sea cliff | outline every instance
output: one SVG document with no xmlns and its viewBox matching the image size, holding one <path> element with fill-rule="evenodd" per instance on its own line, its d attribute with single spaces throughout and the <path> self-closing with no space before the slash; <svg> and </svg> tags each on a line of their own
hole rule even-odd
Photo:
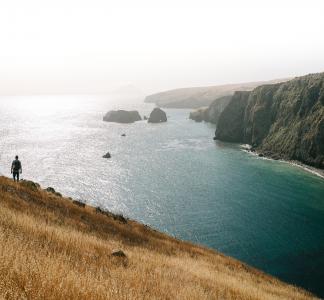
<svg viewBox="0 0 324 300">
<path fill-rule="evenodd" d="M 255 150 L 261 154 L 267 156 L 277 159 L 294 160 L 319 168 L 324 168 L 324 73 L 319 73 L 296 78 L 290 81 L 282 83 L 260 86 L 249 92 L 236 92 L 220 116 L 215 134 L 215 138 L 223 141 L 241 143 L 246 143 L 252 145 L 252 151 Z"/>
</svg>

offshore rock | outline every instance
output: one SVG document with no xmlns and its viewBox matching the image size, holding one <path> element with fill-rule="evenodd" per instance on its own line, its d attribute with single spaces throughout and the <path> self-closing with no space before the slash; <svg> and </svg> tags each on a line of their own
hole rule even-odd
<svg viewBox="0 0 324 300">
<path fill-rule="evenodd" d="M 165 122 L 167 121 L 167 117 L 166 114 L 162 109 L 158 108 L 154 108 L 149 117 L 148 122 L 151 123 L 158 123 Z"/>
<path fill-rule="evenodd" d="M 106 159 L 111 158 L 111 155 L 108 151 L 104 156 L 103 154 L 103 158 L 108 158 Z"/>
<path fill-rule="evenodd" d="M 131 111 L 120 110 L 116 111 L 110 111 L 103 117 L 103 121 L 109 122 L 124 123 L 133 123 L 141 120 L 141 116 L 139 115 L 138 111 Z"/>
</svg>

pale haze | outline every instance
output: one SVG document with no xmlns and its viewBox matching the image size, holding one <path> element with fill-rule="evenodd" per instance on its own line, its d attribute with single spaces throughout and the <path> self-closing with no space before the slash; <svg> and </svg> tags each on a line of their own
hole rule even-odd
<svg viewBox="0 0 324 300">
<path fill-rule="evenodd" d="M 167 1 L 141 1 L 58 0 L 54 1 L 34 0 L 0 1 L 0 94 L 105 93 L 126 85 L 132 85 L 141 90 L 146 94 L 179 87 L 200 86 L 283 78 L 324 71 L 324 40 L 323 36 L 324 20 L 323 16 L 324 2 L 311 0 L 305 1 Z"/>
</svg>

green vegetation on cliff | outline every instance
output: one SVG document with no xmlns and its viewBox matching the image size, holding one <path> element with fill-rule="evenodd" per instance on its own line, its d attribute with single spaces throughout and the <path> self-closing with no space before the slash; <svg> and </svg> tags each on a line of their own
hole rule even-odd
<svg viewBox="0 0 324 300">
<path fill-rule="evenodd" d="M 324 168 L 324 73 L 320 73 L 299 77 L 287 82 L 257 87 L 252 92 L 236 92 L 228 105 L 220 116 L 215 135 L 216 139 L 231 142 L 246 143 L 250 144 L 259 152 L 271 157 L 292 160 L 298 160 L 304 163 L 320 168 Z"/>
</svg>

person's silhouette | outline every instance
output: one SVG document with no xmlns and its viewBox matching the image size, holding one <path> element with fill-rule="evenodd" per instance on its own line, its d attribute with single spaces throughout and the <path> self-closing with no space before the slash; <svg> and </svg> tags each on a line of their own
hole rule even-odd
<svg viewBox="0 0 324 300">
<path fill-rule="evenodd" d="M 13 179 L 18 182 L 19 180 L 19 174 L 23 173 L 22 172 L 22 165 L 18 158 L 18 156 L 16 156 L 14 162 L 13 160 L 11 168 L 11 172 L 13 175 Z"/>
</svg>

